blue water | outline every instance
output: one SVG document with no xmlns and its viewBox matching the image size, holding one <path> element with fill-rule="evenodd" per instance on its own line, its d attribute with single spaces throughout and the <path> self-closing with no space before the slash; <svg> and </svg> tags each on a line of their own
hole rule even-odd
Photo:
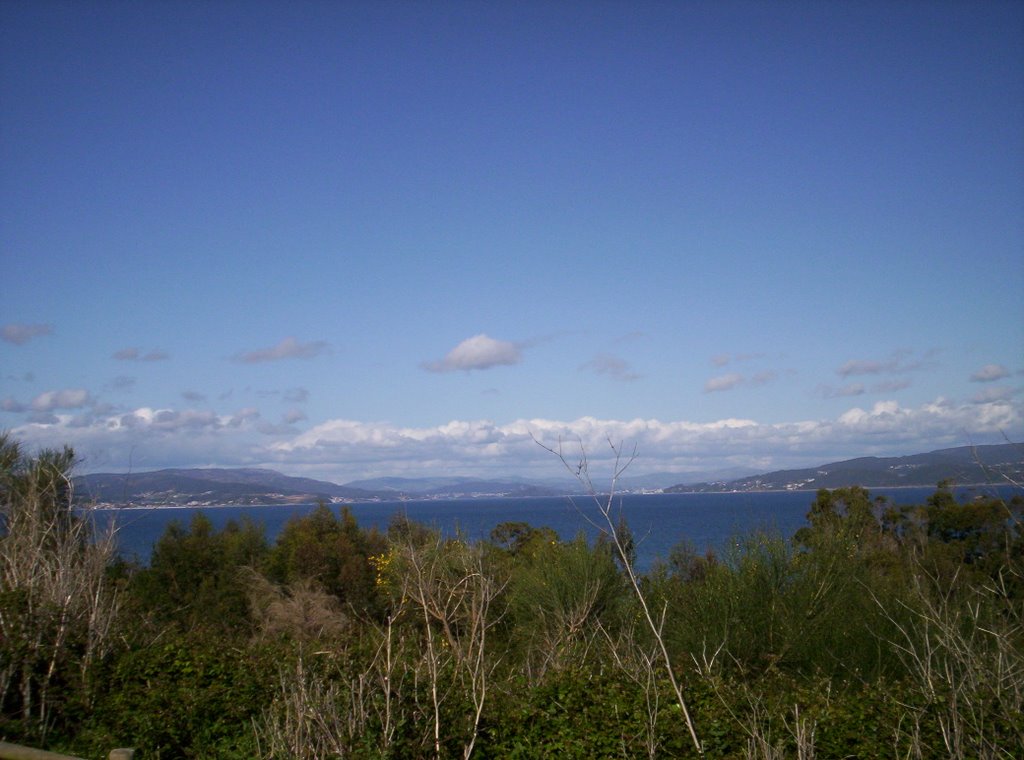
<svg viewBox="0 0 1024 760">
<path fill-rule="evenodd" d="M 637 567 L 644 572 L 658 559 L 665 559 L 674 545 L 686 539 L 699 551 L 718 550 L 732 537 L 755 530 L 771 530 L 788 538 L 806 523 L 806 514 L 814 497 L 814 492 L 788 492 L 625 495 L 614 500 L 614 514 L 625 517 L 637 544 Z M 471 540 L 487 538 L 494 526 L 507 521 L 521 521 L 554 529 L 562 539 L 570 539 L 582 532 L 591 540 L 597 537 L 602 519 L 593 500 L 587 497 L 495 498 L 360 503 L 348 505 L 361 527 L 385 530 L 393 515 L 401 514 L 451 535 L 458 531 Z M 121 553 L 146 563 L 156 542 L 173 520 L 186 526 L 194 513 L 202 511 L 219 530 L 230 521 L 247 517 L 263 527 L 271 543 L 289 520 L 312 512 L 314 504 L 279 506 L 235 506 L 114 510 L 94 510 L 100 522 L 116 519 L 118 544 Z M 931 488 L 872 489 L 872 496 L 884 495 L 897 504 L 920 504 L 935 490 Z M 975 495 L 969 488 L 957 490 L 960 499 Z"/>
</svg>

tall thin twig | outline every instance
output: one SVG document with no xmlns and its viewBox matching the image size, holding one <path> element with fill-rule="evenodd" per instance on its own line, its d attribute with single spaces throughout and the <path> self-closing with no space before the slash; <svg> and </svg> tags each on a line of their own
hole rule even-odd
<svg viewBox="0 0 1024 760">
<path fill-rule="evenodd" d="M 631 587 L 641 608 L 645 621 L 654 637 L 669 681 L 681 710 L 692 741 L 699 756 L 704 758 L 704 751 L 684 696 L 682 687 L 674 672 L 663 634 L 663 626 L 655 620 L 639 582 L 634 565 L 623 536 L 613 517 L 613 508 L 619 480 L 638 455 L 635 446 L 629 456 L 624 457 L 622 447 L 607 440 L 613 454 L 613 468 L 608 494 L 599 494 L 592 482 L 589 470 L 589 460 L 581 439 L 579 442 L 579 459 L 573 464 L 567 457 L 560 437 L 557 449 L 546 445 L 534 437 L 536 443 L 559 459 L 563 465 L 580 483 L 594 502 L 601 517 L 602 524 L 591 523 L 608 536 L 617 552 Z"/>
</svg>

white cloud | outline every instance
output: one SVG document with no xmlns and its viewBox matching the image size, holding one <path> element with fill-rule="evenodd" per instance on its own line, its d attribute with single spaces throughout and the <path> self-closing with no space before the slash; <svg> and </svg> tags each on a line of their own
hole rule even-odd
<svg viewBox="0 0 1024 760">
<path fill-rule="evenodd" d="M 706 380 L 704 391 L 706 393 L 730 390 L 741 384 L 744 379 L 741 374 L 731 373 Z"/>
<path fill-rule="evenodd" d="M 1021 432 L 1024 421 L 1020 408 L 1002 401 L 984 406 L 952 404 L 941 400 L 915 408 L 901 408 L 896 401 L 881 401 L 869 409 L 854 408 L 834 419 L 767 424 L 745 419 L 726 419 L 703 423 L 682 421 L 668 422 L 655 419 L 607 420 L 585 417 L 568 422 L 542 419 L 518 420 L 501 426 L 490 421 L 456 421 L 432 428 L 406 428 L 380 423 L 331 420 L 275 445 L 274 450 L 285 460 L 362 462 L 378 471 L 423 470 L 419 462 L 432 462 L 447 472 L 490 468 L 504 473 L 544 468 L 543 451 L 538 452 L 531 435 L 551 446 L 561 440 L 573 447 L 580 440 L 592 458 L 607 465 L 608 441 L 636 444 L 647 469 L 673 469 L 700 464 L 761 462 L 770 467 L 820 462 L 867 454 L 903 454 L 969 443 L 972 436 L 1001 435 L 1001 431 Z"/>
<path fill-rule="evenodd" d="M 1005 366 L 997 364 L 987 364 L 971 375 L 970 380 L 976 382 L 990 382 L 1002 379 L 1009 376 L 1010 372 Z"/>
<path fill-rule="evenodd" d="M 0 330 L 0 338 L 8 342 L 18 345 L 22 345 L 34 338 L 51 334 L 53 330 L 52 326 L 48 324 L 27 324 L 11 323 L 3 326 Z"/>
<path fill-rule="evenodd" d="M 56 391 L 48 391 L 38 395 L 31 403 L 31 408 L 38 412 L 48 412 L 58 409 L 73 409 L 85 407 L 92 403 L 92 398 L 88 391 L 81 389 L 68 389 Z"/>
<path fill-rule="evenodd" d="M 211 411 L 186 410 L 182 411 L 170 410 L 158 410 L 150 416 L 147 422 L 154 428 L 165 431 L 188 430 L 195 430 L 221 427 L 225 422 Z"/>
<path fill-rule="evenodd" d="M 443 372 L 479 370 L 487 369 L 497 366 L 520 364 L 522 358 L 520 346 L 512 342 L 493 339 L 485 334 L 479 334 L 461 342 L 446 355 L 444 359 L 422 364 L 423 368 L 433 372 Z"/>
<path fill-rule="evenodd" d="M 560 476 L 559 465 L 534 442 L 533 436 L 551 447 L 562 441 L 571 455 L 581 441 L 592 461 L 595 479 L 604 477 L 610 466 L 609 440 L 640 452 L 634 471 L 676 471 L 741 466 L 761 471 L 816 464 L 863 455 L 902 455 L 953 446 L 1024 438 L 1024 411 L 1016 399 L 995 397 L 960 404 L 941 398 L 918 407 L 902 407 L 893 399 L 847 410 L 835 418 L 768 423 L 750 419 L 727 418 L 704 422 L 649 419 L 614 420 L 585 417 L 567 421 L 536 418 L 499 423 L 489 420 L 454 420 L 435 426 L 414 427 L 346 419 L 332 419 L 299 431 L 290 426 L 300 419 L 288 415 L 282 424 L 268 424 L 251 408 L 224 417 L 208 411 L 140 408 L 128 413 L 89 414 L 76 417 L 57 409 L 37 412 L 37 418 L 11 430 L 12 435 L 32 447 L 73 445 L 91 470 L 180 466 L 269 466 L 287 473 L 309 474 L 341 482 L 374 475 L 428 475 L 432 474 Z"/>
<path fill-rule="evenodd" d="M 581 370 L 610 377 L 616 380 L 629 382 L 640 379 L 641 375 L 633 371 L 631 365 L 626 361 L 616 356 L 601 354 L 580 366 Z"/>
<path fill-rule="evenodd" d="M 246 422 L 258 420 L 261 416 L 259 410 L 254 407 L 246 407 L 239 410 L 226 422 L 230 427 L 242 427 Z"/>
<path fill-rule="evenodd" d="M 1009 400 L 1019 392 L 1019 389 L 1002 386 L 991 386 L 983 389 L 972 398 L 975 403 L 984 404 L 997 401 Z"/>
<path fill-rule="evenodd" d="M 234 357 L 235 361 L 242 363 L 260 363 L 292 358 L 312 358 L 324 353 L 329 349 L 329 345 L 323 341 L 314 341 L 306 343 L 301 343 L 294 337 L 289 336 L 276 345 L 271 347 L 242 353 Z"/>
</svg>

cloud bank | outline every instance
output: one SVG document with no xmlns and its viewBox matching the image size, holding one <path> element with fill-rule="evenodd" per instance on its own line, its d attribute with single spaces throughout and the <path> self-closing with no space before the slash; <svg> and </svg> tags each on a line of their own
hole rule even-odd
<svg viewBox="0 0 1024 760">
<path fill-rule="evenodd" d="M 740 466 L 764 471 L 866 455 L 899 455 L 968 444 L 1002 442 L 1004 434 L 1017 441 L 1024 433 L 1024 414 L 1019 403 L 999 394 L 975 402 L 956 403 L 940 398 L 917 407 L 902 407 L 895 401 L 881 401 L 867 408 L 853 407 L 834 418 L 770 423 L 734 418 L 703 422 L 650 419 L 614 420 L 586 416 L 567 421 L 538 418 L 518 419 L 502 424 L 487 420 L 456 420 L 430 427 L 410 427 L 386 423 L 334 418 L 300 431 L 291 426 L 302 419 L 302 412 L 289 411 L 280 424 L 268 424 L 255 409 L 245 408 L 223 416 L 207 410 L 139 408 L 126 413 L 74 413 L 73 406 L 86 401 L 81 395 L 68 392 L 38 399 L 32 405 L 48 412 L 48 416 L 11 429 L 13 435 L 31 447 L 73 444 L 90 471 L 152 466 L 268 466 L 292 474 L 305 474 L 340 482 L 380 475 L 424 475 L 457 474 L 490 477 L 517 474 L 545 477 L 562 474 L 533 438 L 550 445 L 584 446 L 595 467 L 608 466 L 609 441 L 637 447 L 640 457 L 633 472 L 671 471 L 676 472 Z"/>
</svg>

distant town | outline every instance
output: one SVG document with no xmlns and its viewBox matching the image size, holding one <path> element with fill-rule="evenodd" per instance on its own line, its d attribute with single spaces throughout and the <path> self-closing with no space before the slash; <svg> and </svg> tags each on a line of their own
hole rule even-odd
<svg viewBox="0 0 1024 760">
<path fill-rule="evenodd" d="M 235 469 L 203 468 L 199 469 L 170 469 L 122 474 L 100 473 L 81 476 L 74 480 L 77 503 L 95 507 L 196 507 L 222 505 L 283 505 L 321 501 L 328 503 L 489 498 L 537 498 L 579 494 L 584 489 L 572 479 L 540 482 L 518 477 L 489 480 L 470 478 L 380 478 L 341 485 L 325 481 L 287 476 L 270 469 L 239 468 Z M 1024 446 L 1015 443 L 989 446 L 961 447 L 893 458 L 863 457 L 821 465 L 811 468 L 770 472 L 733 479 L 683 483 L 670 482 L 679 475 L 661 473 L 624 479 L 616 489 L 621 493 L 650 494 L 813 490 L 857 485 L 880 488 L 932 486 L 943 480 L 960 485 L 995 485 L 1024 484 Z"/>
</svg>

